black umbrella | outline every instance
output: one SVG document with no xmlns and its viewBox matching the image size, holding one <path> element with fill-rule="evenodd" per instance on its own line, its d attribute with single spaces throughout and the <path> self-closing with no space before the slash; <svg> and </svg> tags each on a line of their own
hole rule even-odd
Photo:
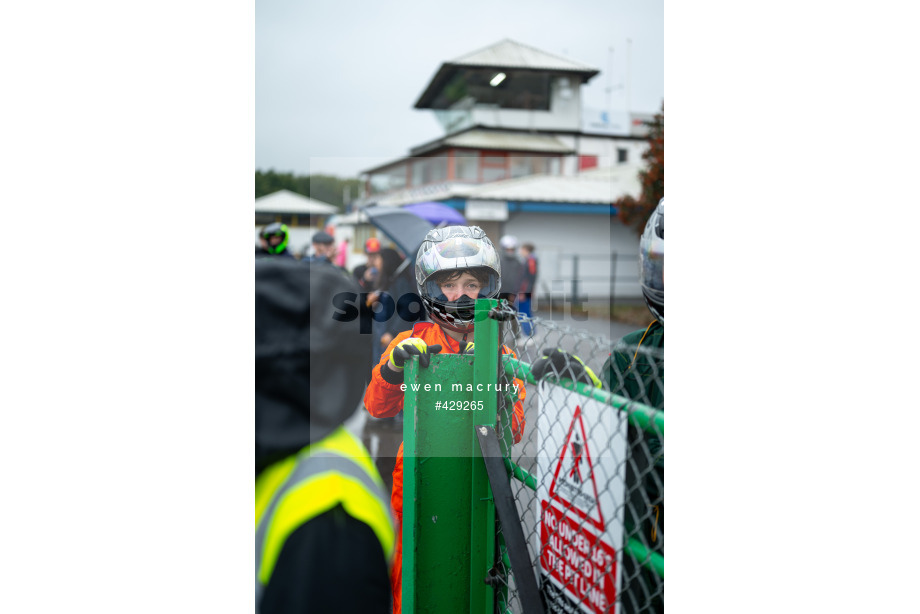
<svg viewBox="0 0 920 614">
<path fill-rule="evenodd" d="M 369 220 L 373 225 L 385 233 L 405 255 L 407 260 L 414 261 L 419 248 L 428 232 L 435 227 L 432 223 L 410 212 L 397 207 L 391 207 L 376 205 L 372 205 L 363 209 Z"/>
</svg>

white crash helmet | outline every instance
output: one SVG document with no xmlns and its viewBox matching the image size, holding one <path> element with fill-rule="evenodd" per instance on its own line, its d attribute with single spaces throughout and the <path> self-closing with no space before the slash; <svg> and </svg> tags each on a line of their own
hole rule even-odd
<svg viewBox="0 0 920 614">
<path fill-rule="evenodd" d="M 468 332 L 473 324 L 475 301 L 465 296 L 455 301 L 449 301 L 432 278 L 436 273 L 462 269 L 480 269 L 488 276 L 480 293 L 479 298 L 493 298 L 498 295 L 501 285 L 501 271 L 500 258 L 485 232 L 479 226 L 447 226 L 429 231 L 418 251 L 415 270 L 418 293 L 430 315 L 441 324 L 455 331 Z"/>
<path fill-rule="evenodd" d="M 664 282 L 663 278 L 664 262 L 664 198 L 662 198 L 650 217 L 640 238 L 639 251 L 639 274 L 641 288 L 648 307 L 654 316 L 663 324 L 664 320 Z"/>
</svg>

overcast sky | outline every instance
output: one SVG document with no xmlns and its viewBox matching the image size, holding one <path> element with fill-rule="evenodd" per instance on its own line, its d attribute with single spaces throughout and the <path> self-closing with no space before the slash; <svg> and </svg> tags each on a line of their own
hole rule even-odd
<svg viewBox="0 0 920 614">
<path fill-rule="evenodd" d="M 303 174 L 325 173 L 351 177 L 379 163 L 408 154 L 410 148 L 444 134 L 432 111 L 412 107 L 441 64 L 508 38 L 601 70 L 583 89 L 583 106 L 600 109 L 609 106 L 614 111 L 654 112 L 660 109 L 664 93 L 664 0 L 586 0 L 569 3 L 541 0 L 470 0 L 450 3 L 412 0 L 395 3 L 276 0 L 255 1 L 255 169 Z"/>
</svg>

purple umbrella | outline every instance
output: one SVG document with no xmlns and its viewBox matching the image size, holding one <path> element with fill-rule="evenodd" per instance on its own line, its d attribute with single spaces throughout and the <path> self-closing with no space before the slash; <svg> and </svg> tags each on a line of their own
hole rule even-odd
<svg viewBox="0 0 920 614">
<path fill-rule="evenodd" d="M 430 222 L 436 226 L 461 225 L 468 225 L 465 217 L 457 210 L 443 203 L 437 202 L 421 202 L 407 205 L 401 208 Z"/>
</svg>

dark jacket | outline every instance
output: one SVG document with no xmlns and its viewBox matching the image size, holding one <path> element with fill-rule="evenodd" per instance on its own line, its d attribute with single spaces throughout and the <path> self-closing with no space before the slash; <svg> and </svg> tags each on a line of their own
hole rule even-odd
<svg viewBox="0 0 920 614">
<path fill-rule="evenodd" d="M 500 254 L 501 274 L 501 283 L 500 296 L 504 296 L 518 293 L 520 289 L 523 278 L 524 271 L 522 262 L 515 254 L 502 250 Z"/>
<path fill-rule="evenodd" d="M 634 425 L 628 425 L 627 434 L 629 460 L 626 464 L 626 486 L 628 494 L 625 516 L 626 539 L 636 538 L 646 543 L 656 553 L 664 555 L 664 463 L 663 438 L 649 432 L 640 432 Z M 602 370 L 603 377 L 613 393 L 662 411 L 664 407 L 664 327 L 657 319 L 645 329 L 640 329 L 626 335 L 618 341 Z M 626 556 L 623 567 L 624 577 L 636 577 L 622 589 L 624 603 L 643 602 L 652 594 L 649 611 L 654 613 L 663 612 L 663 596 L 660 589 L 662 580 L 642 566 L 633 556 Z M 654 542 L 648 541 L 653 529 L 657 537 Z"/>
<path fill-rule="evenodd" d="M 379 299 L 386 308 L 381 314 L 379 318 L 375 317 L 373 321 L 374 344 L 372 357 L 375 364 L 384 348 L 380 341 L 381 336 L 388 332 L 394 337 L 401 332 L 411 329 L 416 322 L 425 319 L 425 310 L 418 294 L 414 274 L 414 266 L 411 262 L 400 271 L 404 259 L 393 248 L 385 248 L 380 251 L 383 261 L 382 269 L 372 291 L 379 291 L 383 296 Z"/>
<path fill-rule="evenodd" d="M 286 259 L 297 260 L 290 251 L 286 249 L 282 252 L 278 254 L 273 254 L 264 249 L 261 246 L 257 245 L 255 247 L 255 258 L 281 258 Z"/>
<path fill-rule="evenodd" d="M 520 292 L 525 299 L 529 299 L 532 295 L 536 286 L 536 281 L 538 270 L 538 262 L 536 257 L 532 253 L 523 260 L 523 270 L 522 281 L 520 287 Z"/>
<path fill-rule="evenodd" d="M 255 477 L 268 467 L 329 436 L 353 414 L 361 400 L 370 372 L 370 336 L 360 334 L 358 318 L 347 321 L 337 320 L 332 297 L 341 292 L 359 292 L 357 285 L 333 266 L 322 264 L 307 264 L 275 258 L 257 259 L 255 266 Z M 386 558 L 379 541 L 368 525 L 351 516 L 340 504 L 300 525 L 286 539 L 258 605 L 261 612 L 388 612 L 391 602 Z M 348 590 L 348 586 L 360 586 L 362 590 Z"/>
</svg>

